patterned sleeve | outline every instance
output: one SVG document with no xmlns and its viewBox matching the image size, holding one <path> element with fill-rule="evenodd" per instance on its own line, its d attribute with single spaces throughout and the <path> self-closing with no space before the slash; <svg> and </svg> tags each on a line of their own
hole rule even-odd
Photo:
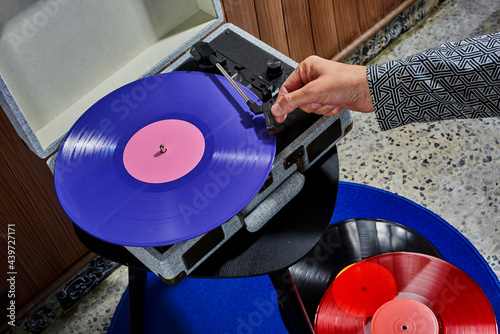
<svg viewBox="0 0 500 334">
<path fill-rule="evenodd" d="M 500 116 L 500 33 L 496 33 L 455 43 L 446 43 L 421 53 L 404 59 L 368 66 L 367 71 L 370 91 L 378 123 L 383 131 L 414 122 L 424 122 L 449 119 L 495 117 Z"/>
</svg>

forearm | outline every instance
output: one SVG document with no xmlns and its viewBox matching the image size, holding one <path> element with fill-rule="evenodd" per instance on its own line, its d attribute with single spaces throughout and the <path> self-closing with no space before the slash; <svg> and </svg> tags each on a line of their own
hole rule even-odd
<svg viewBox="0 0 500 334">
<path fill-rule="evenodd" d="M 386 130 L 414 122 L 424 122 L 449 119 L 466 118 L 496 117 L 500 116 L 500 34 L 498 33 L 456 43 L 446 43 L 423 53 L 400 60 L 369 66 L 367 72 L 369 87 L 377 119 L 382 130 Z"/>
</svg>

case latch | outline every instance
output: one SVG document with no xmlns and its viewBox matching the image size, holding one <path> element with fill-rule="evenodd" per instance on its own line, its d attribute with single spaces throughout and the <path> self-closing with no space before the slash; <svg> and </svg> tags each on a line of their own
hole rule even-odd
<svg viewBox="0 0 500 334">
<path fill-rule="evenodd" d="M 289 156 L 284 160 L 284 169 L 286 170 L 288 169 L 295 164 L 297 165 L 297 169 L 302 175 L 304 172 L 304 164 L 302 160 L 302 156 L 303 158 L 305 154 L 304 146 L 301 146 L 297 149 Z"/>
</svg>

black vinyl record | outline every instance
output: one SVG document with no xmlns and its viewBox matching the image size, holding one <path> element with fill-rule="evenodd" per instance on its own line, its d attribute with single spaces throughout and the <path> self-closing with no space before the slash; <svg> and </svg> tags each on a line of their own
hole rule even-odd
<svg viewBox="0 0 500 334">
<path fill-rule="evenodd" d="M 296 285 L 306 311 L 312 324 L 314 321 L 316 310 L 324 294 L 335 277 L 346 267 L 375 255 L 392 252 L 416 252 L 442 258 L 440 254 L 434 246 L 423 237 L 414 231 L 400 224 L 380 219 L 352 219 L 330 225 L 328 230 L 315 247 L 304 257 L 289 269 Z"/>
</svg>

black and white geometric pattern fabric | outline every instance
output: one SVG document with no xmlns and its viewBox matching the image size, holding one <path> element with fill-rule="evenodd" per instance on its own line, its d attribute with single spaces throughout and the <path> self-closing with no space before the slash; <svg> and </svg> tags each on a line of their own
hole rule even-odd
<svg viewBox="0 0 500 334">
<path fill-rule="evenodd" d="M 500 117 L 500 32 L 459 42 L 446 43 L 421 53 L 404 59 L 368 66 L 367 71 L 369 86 L 378 122 L 382 130 L 386 130 L 414 122 L 425 122 L 448 119 L 496 117 Z"/>
</svg>

